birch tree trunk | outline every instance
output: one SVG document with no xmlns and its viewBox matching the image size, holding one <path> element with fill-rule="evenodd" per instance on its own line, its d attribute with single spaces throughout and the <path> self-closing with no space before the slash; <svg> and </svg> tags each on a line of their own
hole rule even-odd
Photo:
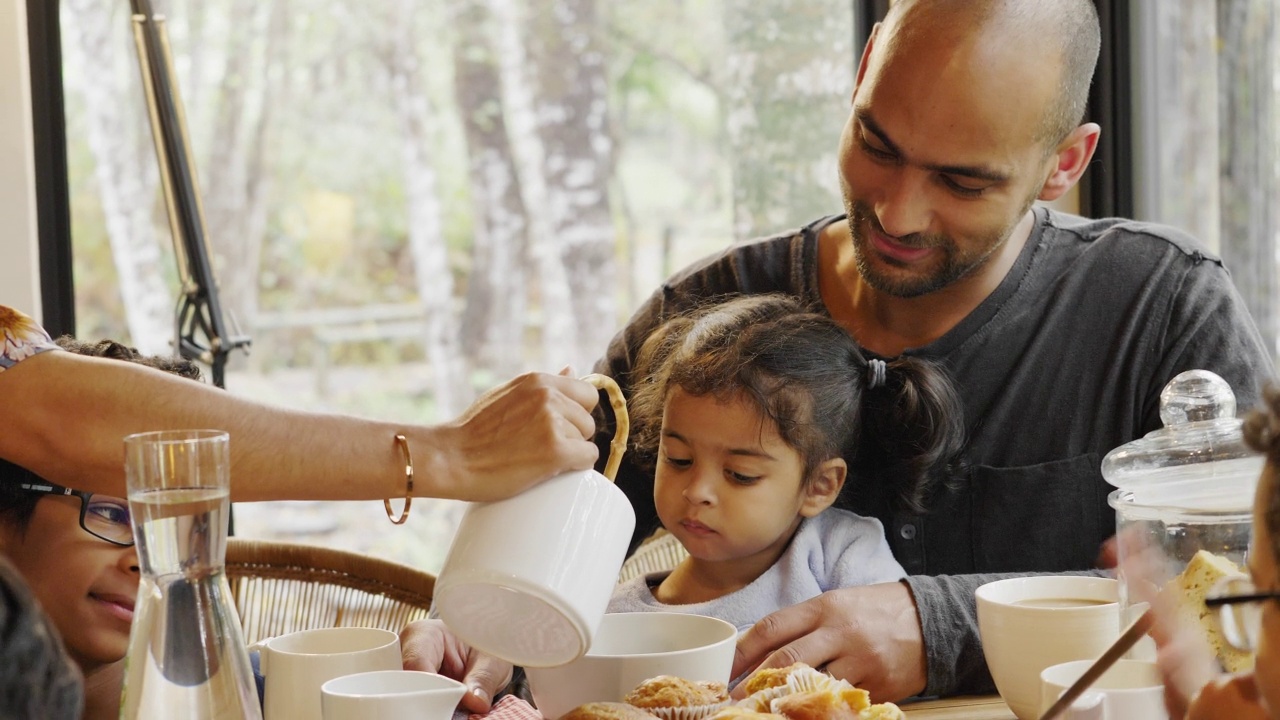
<svg viewBox="0 0 1280 720">
<path fill-rule="evenodd" d="M 553 313 L 570 312 L 576 321 L 576 330 L 559 344 L 569 350 L 566 360 L 580 367 L 588 367 L 603 353 L 618 324 L 615 295 L 616 282 L 615 239 L 608 194 L 613 148 L 609 125 L 605 57 L 599 37 L 601 27 L 596 0 L 557 0 L 552 6 L 530 16 L 529 39 L 536 75 L 535 119 L 544 154 L 542 163 L 552 238 L 548 239 L 544 261 L 560 261 L 567 276 L 568 300 L 544 294 L 544 309 L 550 325 Z"/>
<path fill-rule="evenodd" d="M 506 111 L 509 137 L 520 179 L 520 190 L 528 215 L 527 254 L 533 265 L 529 290 L 537 305 L 536 315 L 528 322 L 539 329 L 539 355 L 530 361 L 534 367 L 553 369 L 570 361 L 564 349 L 576 341 L 576 323 L 571 307 L 567 272 L 561 259 L 548 207 L 548 193 L 543 164 L 544 150 L 539 136 L 535 105 L 535 72 L 527 44 L 526 19 L 518 0 L 488 0 L 498 27 L 499 40 L 498 45 L 503 104 Z"/>
<path fill-rule="evenodd" d="M 507 135 L 495 34 L 497 30 L 488 0 L 454 0 L 452 26 L 458 34 L 454 47 L 454 92 L 466 135 L 474 231 L 471 268 L 462 323 L 462 346 L 468 357 L 478 360 L 501 377 L 514 375 L 523 368 L 523 342 L 527 297 L 524 269 L 526 257 L 528 222 L 513 151 Z"/>
<path fill-rule="evenodd" d="M 128 14 L 101 0 L 66 0 L 62 17 L 71 41 L 66 48 L 72 62 L 85 74 L 68 76 L 70 89 L 84 99 L 87 140 L 95 161 L 95 177 L 120 288 L 129 334 L 128 340 L 145 354 L 172 354 L 174 293 L 163 282 L 161 250 L 155 220 L 158 179 L 157 160 L 140 91 L 138 60 L 117 41 L 133 33 Z"/>
<path fill-rule="evenodd" d="M 278 0 L 265 6 L 255 0 L 237 0 L 233 10 L 238 29 L 230 33 L 226 53 L 226 60 L 206 166 L 203 205 L 210 251 L 213 258 L 223 306 L 242 329 L 251 329 L 257 314 L 263 238 L 266 226 L 270 175 L 266 172 L 268 136 L 273 118 L 273 108 L 283 102 L 279 79 L 285 73 L 272 71 L 287 40 L 287 0 Z M 262 46 L 261 58 L 255 58 L 254 45 Z"/>
<path fill-rule="evenodd" d="M 1221 163 L 1220 184 L 1222 257 L 1272 353 L 1277 348 L 1277 242 L 1280 238 L 1280 213 L 1276 208 L 1280 192 L 1277 147 L 1280 131 L 1277 101 L 1278 84 L 1276 54 L 1280 49 L 1277 13 L 1274 0 L 1217 0 L 1219 62 L 1218 66 Z"/>
<path fill-rule="evenodd" d="M 836 147 L 848 109 L 835 98 L 849 98 L 853 85 L 852 19 L 847 0 L 727 0 L 725 12 L 729 51 L 726 60 L 728 79 L 727 127 L 733 168 L 733 212 L 735 237 L 743 239 L 796 226 L 842 207 L 836 188 Z"/>
<path fill-rule="evenodd" d="M 433 376 L 433 391 L 439 418 L 453 418 L 468 405 L 472 397 L 466 365 L 459 341 L 458 326 L 453 307 L 453 281 L 444 239 L 437 178 L 429 150 L 436 138 L 432 126 L 434 112 L 422 83 L 413 25 L 413 0 L 397 0 L 392 17 L 390 64 L 393 101 L 401 124 L 405 175 L 409 242 L 415 265 L 417 292 L 426 313 L 425 349 Z"/>
</svg>

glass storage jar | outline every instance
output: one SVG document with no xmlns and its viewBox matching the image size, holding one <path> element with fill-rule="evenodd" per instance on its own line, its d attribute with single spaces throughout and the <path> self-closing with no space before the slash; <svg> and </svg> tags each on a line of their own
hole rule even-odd
<svg viewBox="0 0 1280 720">
<path fill-rule="evenodd" d="M 1122 629 L 1144 612 L 1151 588 L 1138 588 L 1137 583 L 1152 583 L 1161 588 L 1169 587 L 1201 550 L 1209 553 L 1217 571 L 1230 571 L 1223 558 L 1243 569 L 1249 549 L 1253 497 L 1264 459 L 1244 444 L 1234 395 L 1225 380 L 1206 370 L 1191 370 L 1178 375 L 1161 391 L 1160 414 L 1164 427 L 1108 453 L 1102 464 L 1102 476 L 1116 488 L 1107 499 L 1116 511 L 1120 561 L 1119 596 Z M 1154 646 L 1148 637 L 1129 654 L 1134 657 L 1154 660 Z M 1183 610 L 1203 619 L 1208 615 L 1202 604 L 1190 599 Z M 1141 577 L 1127 577 L 1126 564 L 1146 569 Z M 1140 564 L 1127 562 L 1138 551 L 1145 556 Z"/>
</svg>

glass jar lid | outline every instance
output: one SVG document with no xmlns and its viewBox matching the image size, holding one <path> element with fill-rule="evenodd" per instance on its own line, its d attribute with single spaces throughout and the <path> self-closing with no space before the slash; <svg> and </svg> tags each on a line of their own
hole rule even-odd
<svg viewBox="0 0 1280 720">
<path fill-rule="evenodd" d="M 1253 488 L 1261 471 L 1263 458 L 1244 443 L 1240 419 L 1235 417 L 1236 403 L 1231 387 L 1219 376 L 1207 370 L 1191 370 L 1179 374 L 1166 385 L 1160 396 L 1160 416 L 1165 426 L 1109 452 L 1103 461 L 1101 470 L 1105 480 L 1115 487 L 1133 490 L 1137 502 L 1159 499 L 1159 504 L 1195 507 L 1204 501 L 1206 486 L 1221 494 L 1247 498 L 1251 502 Z"/>
</svg>

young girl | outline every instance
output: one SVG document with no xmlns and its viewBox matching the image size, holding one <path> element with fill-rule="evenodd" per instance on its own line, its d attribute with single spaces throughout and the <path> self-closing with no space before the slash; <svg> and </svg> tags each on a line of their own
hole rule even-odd
<svg viewBox="0 0 1280 720">
<path fill-rule="evenodd" d="M 825 315 L 807 312 L 793 299 L 778 294 L 739 297 L 671 320 L 645 342 L 638 360 L 639 383 L 630 404 L 637 452 L 655 463 L 655 501 L 661 523 L 689 553 L 673 571 L 646 575 L 620 585 L 609 605 L 609 612 L 661 610 L 704 614 L 724 618 L 743 630 L 771 612 L 839 587 L 900 580 L 906 574 L 892 556 L 879 521 L 831 508 L 849 476 L 849 462 L 891 462 L 902 470 L 902 496 L 917 504 L 930 488 L 933 473 L 959 452 L 964 434 L 956 394 L 941 370 L 926 361 L 904 357 L 887 362 L 867 358 L 849 335 Z"/>
<path fill-rule="evenodd" d="M 19 466 L 0 460 L 0 550 L 21 574 L 62 637 L 65 648 L 85 676 L 84 718 L 118 718 L 125 656 L 140 576 L 127 501 L 121 498 L 72 490 L 52 484 Z M 199 380 L 200 369 L 188 360 L 142 357 L 132 349 L 110 341 L 87 345 L 64 337 L 56 342 L 64 349 L 86 355 L 129 360 Z"/>
</svg>

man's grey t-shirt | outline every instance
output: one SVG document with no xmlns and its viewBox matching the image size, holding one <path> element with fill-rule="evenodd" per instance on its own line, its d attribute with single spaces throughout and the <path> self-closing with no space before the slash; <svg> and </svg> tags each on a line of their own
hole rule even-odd
<svg viewBox="0 0 1280 720">
<path fill-rule="evenodd" d="M 969 439 L 961 472 L 949 479 L 952 488 L 933 493 L 924 516 L 904 512 L 894 506 L 895 480 L 871 468 L 854 467 L 839 506 L 881 520 L 919 606 L 926 639 L 929 694 L 992 690 L 977 636 L 973 589 L 1000 573 L 1091 569 L 1102 542 L 1114 533 L 1114 515 L 1105 498 L 1112 488 L 1101 478 L 1100 460 L 1108 451 L 1159 427 L 1158 400 L 1162 387 L 1180 371 L 1199 368 L 1215 371 L 1234 388 L 1241 411 L 1256 404 L 1263 380 L 1274 374 L 1272 360 L 1221 262 L 1190 237 L 1168 227 L 1115 219 L 1089 220 L 1036 207 L 1034 229 L 1011 270 L 991 295 L 941 339 L 906 353 L 939 361 L 950 373 L 963 401 Z M 628 393 L 633 359 L 641 343 L 663 320 L 709 298 L 734 294 L 787 293 L 825 313 L 818 288 L 817 237 L 834 216 L 789 233 L 738 244 L 675 275 L 649 298 L 612 342 L 597 370 L 611 374 Z M 637 542 L 655 527 L 652 473 L 625 461 L 617 482 L 637 508 Z"/>
</svg>

